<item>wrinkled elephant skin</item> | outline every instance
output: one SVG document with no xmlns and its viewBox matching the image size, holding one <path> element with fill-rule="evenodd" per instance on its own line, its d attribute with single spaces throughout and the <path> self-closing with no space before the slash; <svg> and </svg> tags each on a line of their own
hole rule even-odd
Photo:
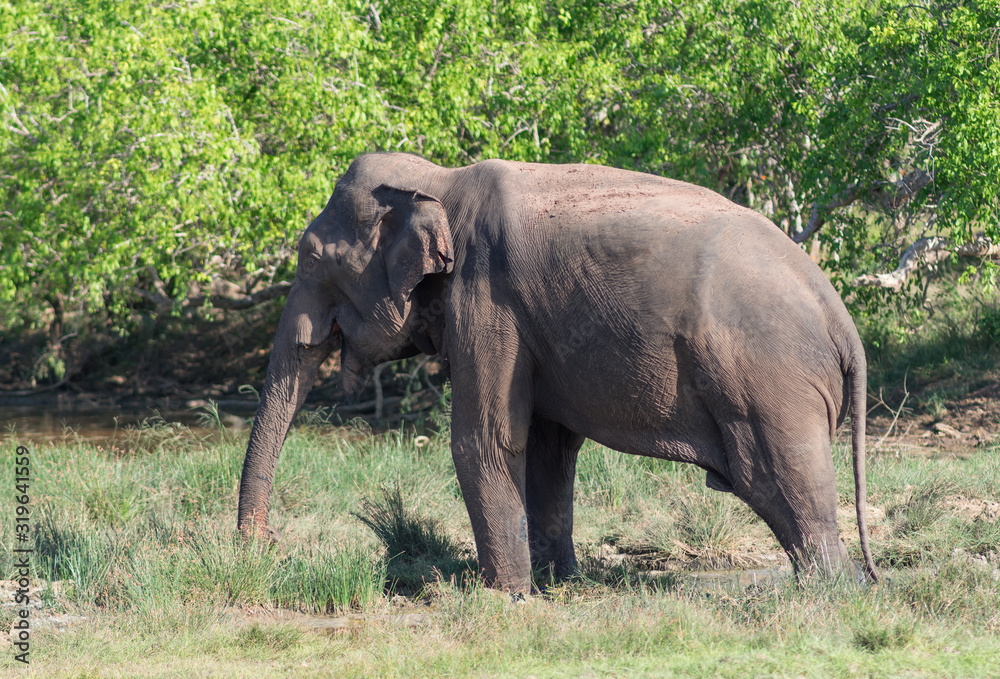
<svg viewBox="0 0 1000 679">
<path fill-rule="evenodd" d="M 494 587 L 523 592 L 531 589 L 531 566 L 551 566 L 560 578 L 576 569 L 572 536 L 574 476 L 578 451 L 585 437 L 622 452 L 696 464 L 705 470 L 709 487 L 736 494 L 766 521 L 800 572 L 854 570 L 837 529 L 837 496 L 830 442 L 850 409 L 859 525 L 866 572 L 875 580 L 865 524 L 864 444 L 866 363 L 858 333 L 836 290 L 807 255 L 766 218 L 703 188 L 646 174 L 589 165 L 552 165 L 489 161 L 454 170 L 405 154 L 370 154 L 357 159 L 338 183 L 331 199 L 300 240 L 297 276 L 283 313 L 243 469 L 237 525 L 244 535 L 265 533 L 274 468 L 289 425 L 327 355 L 341 345 L 344 388 L 352 392 L 372 365 L 420 353 L 440 354 L 452 380 L 452 455 L 474 531 L 483 578 Z"/>
</svg>

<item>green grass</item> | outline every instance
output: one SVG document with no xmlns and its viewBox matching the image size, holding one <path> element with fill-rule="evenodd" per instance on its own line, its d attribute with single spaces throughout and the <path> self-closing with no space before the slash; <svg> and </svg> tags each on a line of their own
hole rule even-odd
<svg viewBox="0 0 1000 679">
<path fill-rule="evenodd" d="M 32 662 L 26 676 L 602 676 L 988 676 L 1000 663 L 1000 452 L 992 447 L 958 458 L 927 459 L 889 450 L 868 458 L 872 543 L 884 582 L 875 589 L 819 580 L 705 588 L 686 574 L 692 569 L 781 565 L 783 556 L 766 527 L 736 499 L 704 488 L 704 473 L 692 466 L 628 457 L 588 443 L 580 455 L 575 520 L 581 574 L 521 603 L 484 588 L 476 576 L 472 535 L 443 435 L 418 448 L 411 436 L 318 426 L 299 427 L 289 436 L 279 463 L 271 518 L 282 539 L 275 545 L 245 545 L 235 537 L 235 512 L 245 436 L 221 433 L 203 438 L 161 423 L 136 433 L 114 451 L 80 442 L 31 449 L 35 582 L 47 582 L 43 610 L 33 611 Z M 836 448 L 842 535 L 858 557 L 848 450 Z M 7 578 L 12 570 L 12 511 L 0 515 Z M 60 631 L 42 620 L 55 613 L 87 618 Z M 0 454 L 10 461 L 15 443 L 4 442 Z M 0 668 L 13 666 L 13 653 L 0 654 Z M 10 624 L 14 612 L 6 608 L 0 623 Z M 12 464 L 1 475 L 10 487 Z"/>
</svg>

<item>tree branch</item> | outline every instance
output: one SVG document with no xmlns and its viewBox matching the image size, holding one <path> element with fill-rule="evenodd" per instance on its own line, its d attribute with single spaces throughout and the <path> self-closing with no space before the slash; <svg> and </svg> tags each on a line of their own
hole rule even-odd
<svg viewBox="0 0 1000 679">
<path fill-rule="evenodd" d="M 971 241 L 958 247 L 955 252 L 961 256 L 989 258 L 990 259 L 1000 259 L 1000 245 L 992 243 L 989 239 L 984 236 L 978 236 Z"/>
<path fill-rule="evenodd" d="M 802 231 L 791 235 L 791 239 L 797 243 L 803 243 L 813 235 L 825 224 L 827 216 L 832 210 L 850 205 L 867 194 L 873 194 L 886 212 L 898 209 L 933 181 L 933 174 L 918 168 L 895 182 L 876 182 L 866 186 L 852 184 L 838 194 L 828 203 L 821 205 L 818 201 L 813 204 L 808 224 Z"/>
<path fill-rule="evenodd" d="M 852 282 L 852 286 L 867 286 L 887 288 L 898 291 L 909 276 L 919 268 L 935 264 L 950 257 L 951 241 L 938 237 L 917 239 L 904 253 L 896 269 L 892 272 L 881 274 L 868 274 L 860 276 Z"/>
<path fill-rule="evenodd" d="M 242 295 L 237 297 L 231 296 L 213 295 L 190 298 L 186 303 L 191 306 L 200 306 L 207 299 L 216 307 L 235 310 L 249 308 L 281 296 L 287 296 L 292 286 L 292 282 L 279 282 L 255 293 L 248 295 Z"/>
<path fill-rule="evenodd" d="M 886 288 L 895 291 L 899 291 L 909 276 L 921 268 L 934 265 L 949 258 L 954 254 L 963 257 L 970 257 L 1000 259 L 1000 248 L 982 235 L 967 243 L 954 248 L 950 240 L 939 237 L 922 238 L 913 243 L 904 253 L 896 269 L 892 272 L 880 274 L 868 274 L 857 277 L 851 284 L 856 287 L 866 286 Z"/>
<path fill-rule="evenodd" d="M 888 212 L 899 208 L 911 199 L 922 189 L 932 182 L 933 176 L 922 169 L 918 169 L 895 182 L 885 183 L 877 188 L 883 209 Z"/>
<path fill-rule="evenodd" d="M 292 286 L 291 282 L 279 282 L 250 295 L 216 294 L 190 297 L 180 302 L 180 308 L 187 309 L 201 307 L 207 300 L 215 307 L 224 309 L 235 310 L 247 309 L 278 297 L 287 295 Z M 156 305 L 158 315 L 165 315 L 173 307 L 174 301 L 160 292 L 156 292 L 140 289 L 133 290 L 139 297 Z M 213 289 L 221 292 L 221 286 L 213 286 Z"/>
<path fill-rule="evenodd" d="M 813 204 L 808 224 L 802 231 L 791 236 L 792 240 L 797 243 L 803 243 L 824 225 L 826 220 L 826 214 L 836 208 L 848 206 L 857 200 L 862 192 L 858 184 L 853 184 L 833 198 L 831 202 L 822 206 L 817 202 Z"/>
</svg>

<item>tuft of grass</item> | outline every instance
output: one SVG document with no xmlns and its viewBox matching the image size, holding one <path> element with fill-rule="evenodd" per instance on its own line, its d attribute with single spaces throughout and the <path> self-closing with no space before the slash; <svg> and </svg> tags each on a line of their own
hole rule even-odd
<svg viewBox="0 0 1000 679">
<path fill-rule="evenodd" d="M 684 545 L 684 550 L 692 556 L 725 560 L 726 555 L 734 553 L 744 545 L 748 529 L 753 522 L 753 513 L 735 497 L 702 487 L 677 496 L 675 502 L 675 523 L 678 533 L 677 539 Z"/>
<path fill-rule="evenodd" d="M 886 517 L 891 521 L 895 522 L 895 531 L 903 535 L 910 535 L 929 528 L 943 516 L 945 509 L 943 502 L 949 496 L 954 494 L 953 484 L 945 479 L 938 479 L 911 490 L 902 501 L 891 505 L 886 508 Z"/>
<path fill-rule="evenodd" d="M 291 625 L 263 625 L 259 623 L 252 623 L 239 630 L 236 639 L 237 645 L 244 649 L 266 649 L 272 651 L 285 651 L 295 646 L 302 640 L 304 633 L 301 629 Z"/>
<path fill-rule="evenodd" d="M 888 650 L 905 648 L 913 643 L 917 636 L 918 622 L 910 610 L 899 610 L 895 604 L 893 593 L 879 592 L 870 593 L 859 590 L 853 597 L 847 592 L 832 592 L 831 603 L 840 600 L 846 603 L 841 615 L 847 625 L 853 647 L 869 653 L 876 653 Z"/>
<path fill-rule="evenodd" d="M 978 555 L 987 555 L 1000 554 L 1000 515 L 991 518 L 983 511 L 970 521 L 961 522 L 956 531 L 961 548 Z"/>
<path fill-rule="evenodd" d="M 83 504 L 89 516 L 94 522 L 107 525 L 114 528 L 119 528 L 141 513 L 144 508 L 148 495 L 140 488 L 129 482 L 116 482 L 109 480 L 98 478 L 90 485 L 83 498 Z"/>
<path fill-rule="evenodd" d="M 399 485 L 392 488 L 382 487 L 380 498 L 366 498 L 362 500 L 361 509 L 351 514 L 371 530 L 384 546 L 389 561 L 388 574 L 395 587 L 418 593 L 428 581 L 439 580 L 443 577 L 464 574 L 475 569 L 472 560 L 464 557 L 461 551 L 441 529 L 439 522 L 416 514 L 406 508 Z"/>
<path fill-rule="evenodd" d="M 853 642 L 855 647 L 871 652 L 876 652 L 888 649 L 903 648 L 909 645 L 914 640 L 914 625 L 910 623 L 901 623 L 888 626 L 873 625 L 865 626 L 857 626 L 853 631 Z"/>
<path fill-rule="evenodd" d="M 361 510 L 351 514 L 369 528 L 384 545 L 390 558 L 397 556 L 404 556 L 410 558 L 426 557 L 437 558 L 454 558 L 457 554 L 457 549 L 451 541 L 440 529 L 438 522 L 415 514 L 406 509 L 399 485 L 394 488 L 383 488 L 380 499 L 365 498 L 362 502 Z"/>
<path fill-rule="evenodd" d="M 280 606 L 292 607 L 299 606 L 313 611 L 324 612 L 364 608 L 381 598 L 387 577 L 386 560 L 358 549 L 350 549 L 331 552 L 309 548 L 296 550 L 277 565 L 274 580 L 269 590 L 271 600 Z"/>
<path fill-rule="evenodd" d="M 268 603 L 270 591 L 281 557 L 280 552 L 262 540 L 253 540 L 247 543 L 236 533 L 211 530 L 201 530 L 185 537 L 185 550 L 195 558 L 196 567 L 192 573 L 192 585 L 198 590 L 212 593 L 228 603 L 250 605 Z"/>
<path fill-rule="evenodd" d="M 112 575 L 130 561 L 132 551 L 128 540 L 122 540 L 123 534 L 105 529 L 88 531 L 55 521 L 50 513 L 42 511 L 42 519 L 36 527 L 35 536 L 35 561 L 37 569 L 44 579 L 69 581 L 73 583 L 72 597 L 104 605 L 115 603 L 119 596 L 118 582 Z"/>
</svg>

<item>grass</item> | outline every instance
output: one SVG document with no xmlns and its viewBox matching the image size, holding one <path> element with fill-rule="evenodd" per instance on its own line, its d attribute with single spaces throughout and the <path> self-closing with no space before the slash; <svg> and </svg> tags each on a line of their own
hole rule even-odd
<svg viewBox="0 0 1000 679">
<path fill-rule="evenodd" d="M 42 608 L 32 612 L 32 663 L 25 676 L 527 676 L 627 675 L 682 676 L 988 676 L 1000 663 L 1000 468 L 997 448 L 980 449 L 962 458 L 916 458 L 889 449 L 868 459 L 872 544 L 885 581 L 878 588 L 860 588 L 848 582 L 815 581 L 705 587 L 686 574 L 692 569 L 779 566 L 784 558 L 766 527 L 736 499 L 704 488 L 704 475 L 696 467 L 623 456 L 588 442 L 580 455 L 575 520 L 581 574 L 519 604 L 482 586 L 476 575 L 472 534 L 443 436 L 421 446 L 399 431 L 381 435 L 320 425 L 298 427 L 288 438 L 277 470 L 272 522 L 282 536 L 278 545 L 245 545 L 234 537 L 235 508 L 246 435 L 222 433 L 203 438 L 160 422 L 132 434 L 127 446 L 109 450 L 78 441 L 44 447 L 32 447 L 33 574 Z M 842 508 L 841 533 L 857 557 L 848 450 L 839 446 L 836 453 Z M 12 571 L 12 510 L 0 516 L 8 579 Z M 61 630 L 44 619 L 65 613 L 86 618 Z M 15 443 L 0 443 L 2 459 L 11 460 Z M 10 651 L 0 655 L 0 668 L 15 665 Z M 3 624 L 13 622 L 13 608 L 0 609 Z M 1 477 L 11 486 L 12 464 Z"/>
<path fill-rule="evenodd" d="M 351 514 L 371 530 L 384 547 L 388 562 L 387 574 L 391 590 L 411 594 L 419 594 L 428 582 L 445 576 L 465 579 L 477 569 L 469 550 L 460 547 L 443 529 L 440 521 L 418 515 L 406 508 L 398 482 L 395 487 L 382 489 L 379 497 L 362 499 L 360 511 Z"/>
</svg>

